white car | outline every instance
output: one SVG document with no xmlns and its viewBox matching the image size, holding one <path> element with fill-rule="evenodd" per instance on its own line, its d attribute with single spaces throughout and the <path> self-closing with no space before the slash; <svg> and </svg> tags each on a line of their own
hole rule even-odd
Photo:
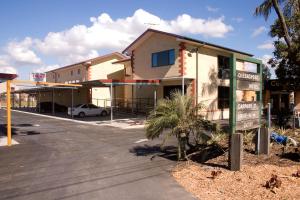
<svg viewBox="0 0 300 200">
<path fill-rule="evenodd" d="M 109 114 L 108 110 L 102 107 L 99 107 L 93 104 L 79 104 L 73 108 L 73 116 L 78 116 L 84 118 L 82 117 L 89 116 L 98 116 L 96 115 L 107 116 Z M 72 114 L 71 111 L 72 108 L 69 107 L 68 110 L 68 115 L 70 115 Z"/>
</svg>

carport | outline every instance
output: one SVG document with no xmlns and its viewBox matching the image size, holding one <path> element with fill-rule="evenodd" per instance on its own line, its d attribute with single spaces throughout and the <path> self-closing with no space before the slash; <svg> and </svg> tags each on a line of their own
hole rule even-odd
<svg viewBox="0 0 300 200">
<path fill-rule="evenodd" d="M 84 82 L 82 84 L 83 86 L 92 87 L 109 87 L 110 89 L 110 100 L 111 104 L 110 109 L 110 120 L 113 121 L 114 117 L 114 113 L 113 109 L 115 105 L 114 104 L 114 91 L 116 86 L 132 85 L 137 86 L 156 86 L 160 84 L 160 80 L 124 80 L 106 79 L 102 79 L 100 80 L 96 80 Z M 156 105 L 157 97 L 156 90 L 154 90 L 153 98 L 154 106 Z"/>
<path fill-rule="evenodd" d="M 11 84 L 12 84 L 24 87 L 33 87 L 35 88 L 28 89 L 24 89 L 17 92 L 15 91 L 12 93 L 19 93 L 19 95 L 26 92 L 29 93 L 34 94 L 32 93 L 39 94 L 41 90 L 47 91 L 51 91 L 52 93 L 52 113 L 55 114 L 54 103 L 54 98 L 55 90 L 62 89 L 71 89 L 72 93 L 72 99 L 71 97 L 72 104 L 71 108 L 73 108 L 73 90 L 77 88 L 83 86 L 79 84 L 67 84 L 59 83 L 41 82 L 37 82 L 25 80 L 13 80 L 18 76 L 15 74 L 1 74 L 0 72 L 0 82 L 6 82 L 6 98 L 7 120 L 7 146 L 11 146 L 12 139 L 11 134 Z M 74 109 L 71 109 L 71 113 L 72 111 Z M 73 117 L 73 114 L 70 115 Z"/>
</svg>

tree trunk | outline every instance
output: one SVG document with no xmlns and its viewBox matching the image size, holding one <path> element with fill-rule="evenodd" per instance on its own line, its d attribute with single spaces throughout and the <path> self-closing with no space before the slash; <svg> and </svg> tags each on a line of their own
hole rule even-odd
<svg viewBox="0 0 300 200">
<path fill-rule="evenodd" d="M 291 46 L 291 40 L 288 30 L 284 15 L 283 14 L 279 6 L 278 1 L 279 0 L 272 0 L 272 3 L 275 10 L 277 14 L 283 30 L 284 32 L 284 39 L 288 46 L 289 49 Z"/>
<path fill-rule="evenodd" d="M 177 156 L 178 160 L 186 160 L 186 147 L 187 141 L 186 134 L 184 133 L 180 133 L 178 136 L 178 149 Z"/>
</svg>

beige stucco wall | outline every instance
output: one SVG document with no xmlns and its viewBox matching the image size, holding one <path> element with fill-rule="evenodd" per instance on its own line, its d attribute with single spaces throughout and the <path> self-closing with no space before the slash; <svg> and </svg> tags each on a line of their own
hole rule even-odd
<svg viewBox="0 0 300 200">
<path fill-rule="evenodd" d="M 64 105 L 70 107 L 72 103 L 72 97 L 71 90 L 55 90 L 54 93 L 54 102 L 59 103 L 57 104 Z M 78 104 L 84 103 L 88 103 L 88 89 L 84 87 L 73 91 L 74 102 L 74 106 Z M 40 97 L 40 101 L 43 102 L 52 102 L 52 92 L 41 92 Z"/>
<path fill-rule="evenodd" d="M 153 34 L 134 50 L 134 79 L 161 79 L 163 80 L 157 88 L 157 98 L 163 98 L 163 87 L 166 85 L 181 85 L 181 80 L 171 81 L 167 79 L 181 76 L 179 72 L 180 67 L 179 66 L 180 59 L 179 58 L 179 41 L 171 37 L 159 34 Z M 198 102 L 204 104 L 206 108 L 204 112 L 207 119 L 229 119 L 229 109 L 219 110 L 218 107 L 218 86 L 229 86 L 229 80 L 218 80 L 218 55 L 228 56 L 229 58 L 230 54 L 224 51 L 199 46 L 198 59 Z M 186 94 L 191 95 L 191 86 L 190 82 L 194 79 L 196 79 L 196 52 L 191 51 L 196 47 L 192 45 L 186 44 L 184 52 L 184 65 L 186 69 L 185 73 L 186 83 L 188 88 Z M 164 51 L 162 50 L 175 49 L 175 56 L 176 60 L 174 65 L 170 66 L 156 67 L 155 68 L 151 67 L 151 54 L 155 52 Z M 134 95 L 135 97 L 148 98 L 153 98 L 154 89 L 150 88 L 146 90 L 143 88 L 135 88 Z M 237 91 L 237 101 L 245 100 L 250 101 L 253 97 L 256 98 L 255 92 L 249 92 Z M 237 60 L 236 65 L 237 70 L 245 70 L 245 66 L 243 62 Z M 129 86 L 126 90 L 125 96 L 131 95 Z"/>
<path fill-rule="evenodd" d="M 295 104 L 296 109 L 299 110 L 300 110 L 300 91 L 295 91 L 294 96 L 295 94 L 294 98 Z"/>
<path fill-rule="evenodd" d="M 54 71 L 46 73 L 46 78 L 47 82 L 51 82 L 68 83 L 82 82 L 87 80 L 87 73 L 86 68 L 84 65 L 80 64 L 69 67 L 58 69 Z M 78 69 L 80 69 L 80 74 L 78 74 Z M 71 71 L 73 71 L 73 75 L 71 75 Z M 56 77 L 55 79 L 55 75 L 56 73 Z"/>
<path fill-rule="evenodd" d="M 179 42 L 174 38 L 168 37 L 164 35 L 160 34 L 154 34 L 151 36 L 139 46 L 135 49 L 134 54 L 134 79 L 161 79 L 169 77 L 179 77 L 179 61 L 178 56 Z M 175 58 L 177 58 L 174 65 L 165 66 L 157 67 L 152 67 L 152 53 L 158 52 L 166 50 L 170 50 L 171 49 L 175 49 Z"/>
<path fill-rule="evenodd" d="M 91 72 L 90 80 L 109 79 L 124 79 L 124 65 L 122 64 L 113 64 L 113 62 L 115 62 L 119 60 L 117 57 L 111 57 L 111 58 L 104 60 L 100 63 L 93 65 L 90 68 L 90 74 Z"/>
</svg>

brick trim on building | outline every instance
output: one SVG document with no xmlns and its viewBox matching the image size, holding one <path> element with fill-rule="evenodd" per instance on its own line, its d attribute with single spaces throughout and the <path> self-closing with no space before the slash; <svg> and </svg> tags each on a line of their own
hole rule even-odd
<svg viewBox="0 0 300 200">
<path fill-rule="evenodd" d="M 186 58 L 185 57 L 185 49 L 186 51 L 185 43 L 181 42 L 179 45 L 180 49 L 179 47 L 179 74 L 182 76 L 186 75 L 186 71 L 185 62 Z"/>
</svg>

